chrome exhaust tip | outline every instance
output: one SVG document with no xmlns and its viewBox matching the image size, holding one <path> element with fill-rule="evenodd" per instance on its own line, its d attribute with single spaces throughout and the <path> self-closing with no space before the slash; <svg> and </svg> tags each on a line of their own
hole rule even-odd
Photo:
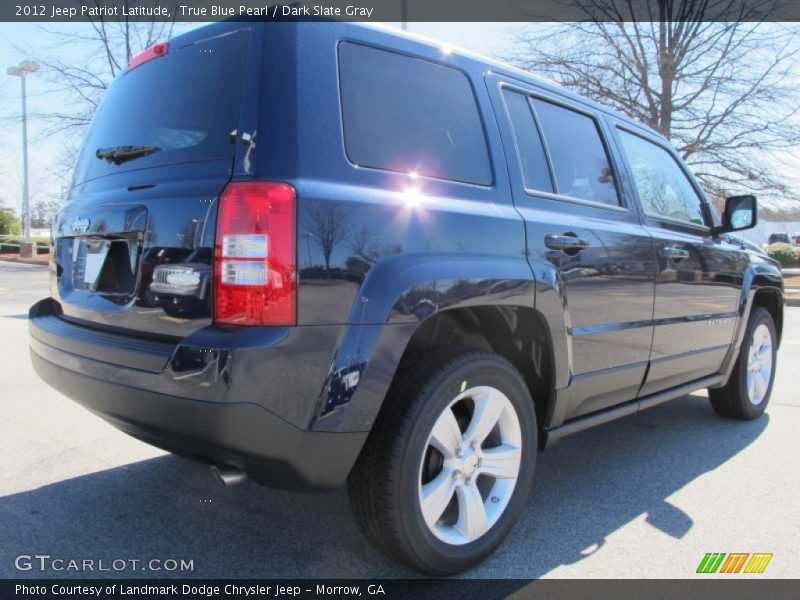
<svg viewBox="0 0 800 600">
<path fill-rule="evenodd" d="M 238 468 L 230 465 L 222 465 L 212 465 L 211 470 L 212 475 L 223 487 L 230 487 L 241 483 L 249 477 L 245 472 Z"/>
</svg>

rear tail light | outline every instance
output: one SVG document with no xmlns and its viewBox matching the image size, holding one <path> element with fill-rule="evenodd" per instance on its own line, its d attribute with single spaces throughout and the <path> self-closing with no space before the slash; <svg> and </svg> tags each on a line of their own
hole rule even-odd
<svg viewBox="0 0 800 600">
<path fill-rule="evenodd" d="M 220 199 L 215 247 L 215 322 L 244 325 L 295 325 L 296 295 L 295 223 L 296 201 L 294 189 L 289 184 L 273 182 L 233 182 L 226 187 Z"/>
<path fill-rule="evenodd" d="M 169 43 L 166 41 L 160 41 L 147 48 L 140 53 L 130 58 L 129 63 L 129 70 L 134 68 L 151 60 L 158 57 L 163 56 L 169 51 Z"/>
</svg>

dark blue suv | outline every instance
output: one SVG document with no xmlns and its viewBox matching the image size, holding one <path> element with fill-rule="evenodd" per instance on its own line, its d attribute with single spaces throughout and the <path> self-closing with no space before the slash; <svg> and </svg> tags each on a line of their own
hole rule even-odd
<svg viewBox="0 0 800 600">
<path fill-rule="evenodd" d="M 519 70 L 383 30 L 344 23 L 219 23 L 161 43 L 136 56 L 107 92 L 85 139 L 65 206 L 54 225 L 50 297 L 31 307 L 31 358 L 42 379 L 133 437 L 209 465 L 227 485 L 249 477 L 260 483 L 289 489 L 331 490 L 348 483 L 353 509 L 366 537 L 384 553 L 411 567 L 437 574 L 455 573 L 480 561 L 502 542 L 529 497 L 537 452 L 564 436 L 705 387 L 714 411 L 737 420 L 758 418 L 769 401 L 782 325 L 783 283 L 776 263 L 725 234 L 756 225 L 755 198 L 731 197 L 719 218 L 669 142 L 649 128 Z"/>
</svg>

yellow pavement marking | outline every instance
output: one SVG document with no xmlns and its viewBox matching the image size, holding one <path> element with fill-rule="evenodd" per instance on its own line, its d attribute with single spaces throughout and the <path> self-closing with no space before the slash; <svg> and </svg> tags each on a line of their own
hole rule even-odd
<svg viewBox="0 0 800 600">
<path fill-rule="evenodd" d="M 165 316 L 160 316 L 159 319 L 175 323 L 184 323 L 188 322 L 188 319 L 183 319 L 175 317 L 164 315 Z"/>
</svg>

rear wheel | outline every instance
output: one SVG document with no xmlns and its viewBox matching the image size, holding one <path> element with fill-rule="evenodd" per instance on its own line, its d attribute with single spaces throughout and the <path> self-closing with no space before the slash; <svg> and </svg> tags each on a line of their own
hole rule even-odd
<svg viewBox="0 0 800 600">
<path fill-rule="evenodd" d="M 736 364 L 728 382 L 723 388 L 709 389 L 709 398 L 712 406 L 717 413 L 725 417 L 740 420 L 751 420 L 760 416 L 764 411 L 769 401 L 775 374 L 776 345 L 777 337 L 774 322 L 770 313 L 762 307 L 755 307 L 752 312 Z"/>
<path fill-rule="evenodd" d="M 525 382 L 511 364 L 491 352 L 449 351 L 422 352 L 414 361 L 403 361 L 384 408 L 349 480 L 350 501 L 357 520 L 368 540 L 385 555 L 415 569 L 434 574 L 450 574 L 463 570 L 482 560 L 500 544 L 523 509 L 530 490 L 537 446 L 536 417 Z"/>
</svg>

